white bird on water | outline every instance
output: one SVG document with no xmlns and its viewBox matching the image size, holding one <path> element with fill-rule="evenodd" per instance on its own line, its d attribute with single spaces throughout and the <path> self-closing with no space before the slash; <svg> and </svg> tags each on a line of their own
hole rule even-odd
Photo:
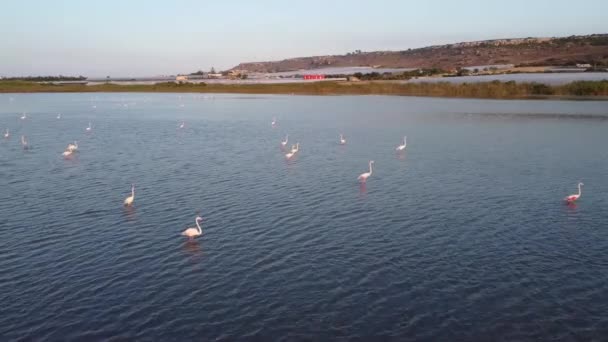
<svg viewBox="0 0 608 342">
<path fill-rule="evenodd" d="M 291 159 L 297 152 L 298 154 L 299 148 L 299 142 L 295 144 L 297 145 L 292 145 L 292 148 L 290 152 L 285 155 L 287 159 Z"/>
<path fill-rule="evenodd" d="M 26 113 L 24 112 L 20 118 L 22 120 L 28 119 L 27 118 Z"/>
<path fill-rule="evenodd" d="M 61 115 L 59 112 L 57 115 L 57 119 L 61 119 Z"/>
<path fill-rule="evenodd" d="M 90 123 L 89 121 L 88 128 L 87 126 L 86 131 L 91 131 L 92 129 L 91 121 Z"/>
<path fill-rule="evenodd" d="M 406 146 L 406 136 L 404 136 L 403 140 L 403 144 L 399 145 L 396 147 L 396 151 L 401 151 L 405 150 Z"/>
<path fill-rule="evenodd" d="M 25 136 L 23 134 L 21 137 L 21 142 L 23 149 L 27 150 L 28 148 L 29 150 L 29 146 Z"/>
<path fill-rule="evenodd" d="M 288 142 L 288 134 L 287 134 L 284 141 L 281 142 L 282 147 L 283 146 L 287 146 L 286 145 Z"/>
<path fill-rule="evenodd" d="M 78 146 L 77 141 L 74 141 L 73 145 L 72 143 L 68 144 L 67 149 L 68 151 L 75 152 L 78 148 Z"/>
<path fill-rule="evenodd" d="M 340 134 L 340 143 L 341 145 L 345 145 L 346 144 L 346 140 L 343 135 L 344 134 Z"/>
<path fill-rule="evenodd" d="M 359 174 L 358 180 L 363 183 L 366 182 L 367 178 L 369 178 L 372 174 L 373 170 L 372 169 L 372 164 L 374 164 L 374 162 L 375 161 L 371 160 L 369 162 L 369 172 L 363 173 L 360 176 Z"/>
<path fill-rule="evenodd" d="M 124 201 L 124 206 L 130 206 L 133 204 L 135 195 L 134 188 L 135 190 L 134 184 L 132 184 L 131 191 L 131 196 L 126 197 Z"/>
<path fill-rule="evenodd" d="M 585 185 L 581 182 L 579 182 L 578 185 L 578 194 L 574 194 L 567 196 L 564 200 L 569 203 L 573 203 L 579 199 L 581 197 L 582 193 L 581 186 Z"/>
<path fill-rule="evenodd" d="M 275 127 L 277 123 L 276 117 L 273 117 L 271 124 L 272 127 Z"/>
<path fill-rule="evenodd" d="M 62 154 L 63 156 L 67 158 L 68 157 L 70 157 L 73 153 L 73 151 L 69 149 L 66 149 Z"/>
<path fill-rule="evenodd" d="M 7 128 L 4 134 L 4 138 L 8 139 L 10 136 L 9 129 Z"/>
<path fill-rule="evenodd" d="M 183 129 L 185 127 L 185 123 L 183 120 L 179 126 L 180 129 Z"/>
<path fill-rule="evenodd" d="M 202 235 L 202 230 L 199 224 L 203 219 L 202 217 L 198 216 L 195 219 L 196 227 L 192 227 L 188 228 L 181 233 L 181 235 L 186 236 L 187 236 L 191 241 L 194 237 Z"/>
</svg>

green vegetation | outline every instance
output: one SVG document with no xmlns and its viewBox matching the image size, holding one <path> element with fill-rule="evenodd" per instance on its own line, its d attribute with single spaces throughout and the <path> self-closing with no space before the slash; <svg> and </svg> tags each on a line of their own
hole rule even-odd
<svg viewBox="0 0 608 342">
<path fill-rule="evenodd" d="M 184 92 L 221 93 L 276 94 L 326 95 L 394 95 L 448 97 L 510 99 L 535 98 L 570 97 L 574 98 L 589 97 L 608 99 L 608 80 L 601 81 L 582 81 L 556 86 L 534 83 L 498 82 L 453 84 L 445 82 L 431 83 L 407 83 L 388 81 L 360 82 L 318 82 L 263 84 L 218 84 L 190 83 L 178 84 L 173 82 L 159 83 L 152 85 L 130 85 L 102 84 L 89 86 L 78 84 L 59 85 L 17 81 L 0 81 L 0 93 L 65 92 Z"/>
</svg>

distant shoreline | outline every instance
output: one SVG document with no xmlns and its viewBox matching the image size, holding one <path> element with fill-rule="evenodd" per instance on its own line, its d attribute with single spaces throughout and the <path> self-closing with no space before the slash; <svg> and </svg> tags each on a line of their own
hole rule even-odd
<svg viewBox="0 0 608 342">
<path fill-rule="evenodd" d="M 107 84 L 93 85 L 71 84 L 59 85 L 17 81 L 0 81 L 0 93 L 68 93 L 79 92 L 83 93 L 102 92 L 197 93 L 275 94 L 298 95 L 376 95 L 421 96 L 455 98 L 504 99 L 608 100 L 608 80 L 600 81 L 577 81 L 562 85 L 547 85 L 539 83 L 532 83 L 500 82 L 501 81 L 457 84 L 445 82 L 429 83 L 405 83 L 385 81 L 347 82 L 312 82 L 273 84 L 221 84 L 189 83 L 179 84 L 172 82 L 160 83 L 149 85 L 127 85 Z"/>
</svg>

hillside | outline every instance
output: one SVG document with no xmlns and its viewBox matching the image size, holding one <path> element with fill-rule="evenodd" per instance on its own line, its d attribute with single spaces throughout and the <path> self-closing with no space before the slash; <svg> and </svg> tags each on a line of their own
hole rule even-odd
<svg viewBox="0 0 608 342">
<path fill-rule="evenodd" d="M 523 38 L 491 40 L 459 43 L 398 51 L 355 52 L 344 55 L 332 55 L 294 58 L 277 61 L 241 63 L 231 70 L 244 70 L 250 72 L 276 72 L 333 67 L 367 66 L 397 68 L 430 68 L 453 69 L 460 67 L 501 64 L 510 64 L 528 66 L 548 65 L 559 66 L 574 65 L 578 63 L 588 63 L 600 66 L 608 66 L 608 34 L 596 34 L 592 35 L 563 37 L 553 38 Z"/>
</svg>

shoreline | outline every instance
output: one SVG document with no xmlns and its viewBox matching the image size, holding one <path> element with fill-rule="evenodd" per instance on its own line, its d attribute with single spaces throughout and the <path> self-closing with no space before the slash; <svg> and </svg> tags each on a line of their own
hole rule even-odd
<svg viewBox="0 0 608 342">
<path fill-rule="evenodd" d="M 71 84 L 60 85 L 18 81 L 0 81 L 0 93 L 89 93 L 102 92 L 167 93 L 187 93 L 266 94 L 289 95 L 317 95 L 322 96 L 345 95 L 381 95 L 453 98 L 500 99 L 528 99 L 563 100 L 595 100 L 604 101 L 608 100 L 608 80 L 600 81 L 577 81 L 562 85 L 548 85 L 540 83 L 530 83 L 502 82 L 498 81 L 460 84 L 446 82 L 424 83 L 401 83 L 386 81 L 335 82 L 331 81 L 317 82 L 284 83 L 262 84 L 222 84 L 188 83 L 179 84 L 172 82 L 159 83 L 148 85 L 127 85 L 107 84 L 93 85 Z"/>
</svg>

